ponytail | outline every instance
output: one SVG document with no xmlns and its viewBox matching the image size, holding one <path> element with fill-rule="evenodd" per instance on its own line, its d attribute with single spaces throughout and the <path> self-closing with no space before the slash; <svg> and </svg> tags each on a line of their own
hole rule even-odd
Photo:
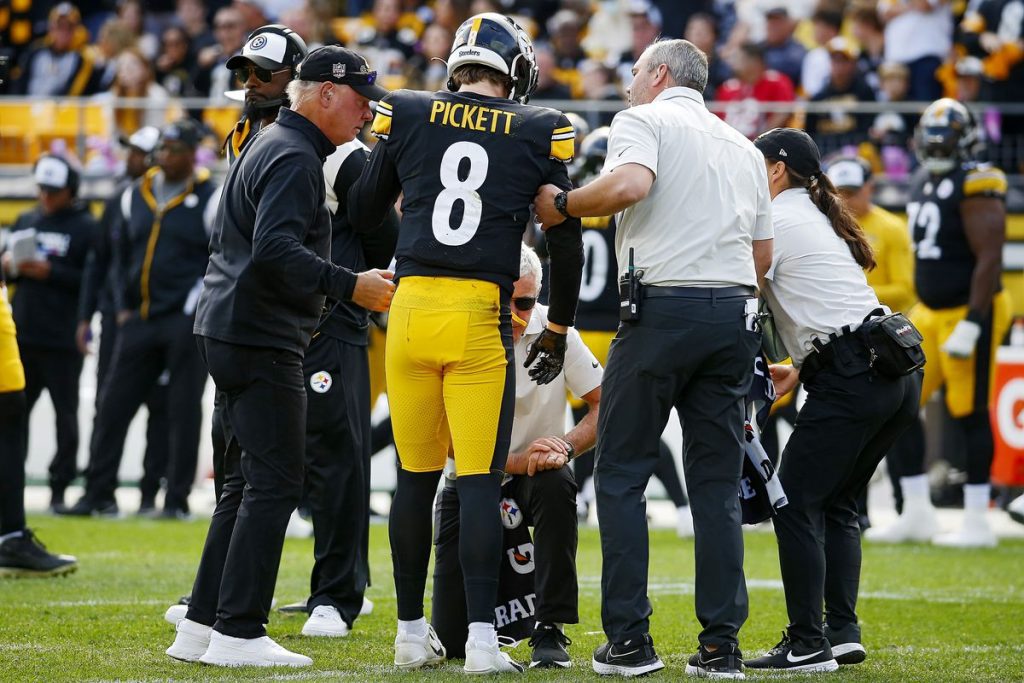
<svg viewBox="0 0 1024 683">
<path fill-rule="evenodd" d="M 836 234 L 845 242 L 856 262 L 865 270 L 872 270 L 876 265 L 873 251 L 863 231 L 828 177 L 823 173 L 819 172 L 808 178 L 797 175 L 787 166 L 791 187 L 807 187 L 812 202 L 827 218 Z"/>
</svg>

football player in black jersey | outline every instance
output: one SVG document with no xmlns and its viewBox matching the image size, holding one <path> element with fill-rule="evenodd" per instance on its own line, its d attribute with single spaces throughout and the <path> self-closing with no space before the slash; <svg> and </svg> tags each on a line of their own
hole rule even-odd
<svg viewBox="0 0 1024 683">
<path fill-rule="evenodd" d="M 349 216 L 356 229 L 372 230 L 399 195 L 403 194 L 396 274 L 400 283 L 389 314 L 386 362 L 394 436 L 401 464 L 389 523 L 398 608 L 395 664 L 409 670 L 442 662 L 445 652 L 424 618 L 423 597 L 431 547 L 431 513 L 434 496 L 450 446 L 455 454 L 462 537 L 473 541 L 460 545 L 469 623 L 465 670 L 474 673 L 523 670 L 499 649 L 493 623 L 501 555 L 502 527 L 497 507 L 502 472 L 509 448 L 515 395 L 510 300 L 513 282 L 518 278 L 521 242 L 536 189 L 547 182 L 570 188 L 566 165 L 574 155 L 574 128 L 561 112 L 525 104 L 537 81 L 532 42 L 509 17 L 487 12 L 470 18 L 458 29 L 448 64 L 448 92 L 395 91 L 379 103 L 371 132 L 379 139 L 362 177 L 349 193 Z M 583 261 L 579 219 L 568 219 L 546 233 L 553 267 L 549 324 L 534 343 L 526 363 L 535 382 L 546 383 L 558 376 L 564 360 L 567 328 L 573 324 Z"/>
<path fill-rule="evenodd" d="M 576 327 L 585 343 L 602 365 L 606 365 L 610 346 L 619 325 L 618 267 L 615 252 L 615 216 L 582 218 L 582 223 L 585 260 L 578 304 Z M 682 538 L 693 537 L 693 519 L 672 452 L 663 438 L 659 445 L 659 460 L 655 473 L 677 511 L 677 535 Z M 607 152 L 609 127 L 600 127 L 585 135 L 576 124 L 578 139 L 583 138 L 579 151 L 580 159 L 573 182 L 581 187 L 600 174 Z M 594 498 L 593 470 L 594 458 L 574 459 L 574 472 L 580 492 L 577 497 L 577 513 L 584 521 L 589 514 L 589 504 Z M 581 400 L 571 399 L 574 419 L 578 422 L 587 414 L 588 406 Z"/>
<path fill-rule="evenodd" d="M 966 438 L 967 482 L 964 487 L 965 509 L 962 528 L 955 532 L 939 536 L 923 467 L 924 451 L 923 426 L 912 427 L 890 459 L 890 466 L 898 468 L 904 503 L 900 518 L 892 527 L 868 530 L 867 539 L 886 542 L 933 539 L 936 544 L 964 547 L 993 546 L 997 541 L 984 516 L 989 503 L 993 439 L 988 415 L 995 353 L 1011 322 L 1011 303 L 1001 284 L 1002 252 L 1005 236 L 1007 179 L 1000 169 L 973 159 L 979 133 L 972 113 L 958 101 L 944 98 L 932 103 L 923 114 L 916 133 L 916 148 L 922 164 L 911 180 L 911 195 L 907 210 L 915 252 L 915 288 L 920 301 L 910 316 L 923 335 L 927 358 L 922 395 L 922 403 L 944 385 L 947 410 Z"/>
</svg>

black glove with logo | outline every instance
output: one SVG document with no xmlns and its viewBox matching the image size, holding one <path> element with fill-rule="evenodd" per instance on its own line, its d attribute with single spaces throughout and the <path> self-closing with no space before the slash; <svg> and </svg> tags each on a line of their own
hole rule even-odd
<svg viewBox="0 0 1024 683">
<path fill-rule="evenodd" d="M 567 335 L 555 332 L 546 328 L 530 346 L 524 366 L 528 368 L 537 360 L 536 365 L 529 370 L 529 376 L 539 385 L 547 384 L 554 380 L 563 369 L 567 344 Z"/>
</svg>

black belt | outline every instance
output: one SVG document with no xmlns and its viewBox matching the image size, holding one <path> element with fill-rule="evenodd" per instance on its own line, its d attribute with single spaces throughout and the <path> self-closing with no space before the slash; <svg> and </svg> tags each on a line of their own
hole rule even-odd
<svg viewBox="0 0 1024 683">
<path fill-rule="evenodd" d="M 749 298 L 754 296 L 755 291 L 753 287 L 745 286 L 709 287 L 659 286 L 643 286 L 643 298 L 683 298 L 707 300 L 730 298 Z"/>
</svg>

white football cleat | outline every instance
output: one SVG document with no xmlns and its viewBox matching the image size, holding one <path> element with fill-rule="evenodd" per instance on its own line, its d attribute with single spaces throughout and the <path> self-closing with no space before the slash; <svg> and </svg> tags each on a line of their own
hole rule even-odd
<svg viewBox="0 0 1024 683">
<path fill-rule="evenodd" d="M 939 546 L 963 548 L 975 548 L 994 547 L 999 543 L 988 522 L 985 511 L 981 510 L 965 510 L 963 514 L 963 520 L 961 528 L 954 532 L 939 535 L 934 538 L 933 543 Z"/>
<path fill-rule="evenodd" d="M 445 661 L 446 651 L 432 625 L 428 624 L 426 635 L 420 636 L 399 630 L 395 640 L 395 665 L 404 670 L 413 670 L 425 667 L 440 665 Z"/>
<path fill-rule="evenodd" d="M 906 498 L 903 512 L 894 523 L 886 527 L 871 527 L 865 533 L 865 538 L 870 541 L 884 543 L 928 542 L 939 532 L 936 510 L 929 499 Z"/>
<path fill-rule="evenodd" d="M 500 650 L 499 644 L 496 639 L 490 643 L 480 641 L 470 636 L 467 641 L 465 650 L 466 654 L 464 672 L 468 674 L 481 675 L 497 673 L 521 673 L 526 669 L 516 662 L 506 653 Z"/>
<path fill-rule="evenodd" d="M 169 607 L 164 614 L 165 621 L 174 626 L 187 617 L 188 605 L 180 604 L 176 604 Z"/>
<path fill-rule="evenodd" d="M 286 529 L 286 538 L 312 538 L 314 533 L 313 526 L 311 523 L 301 517 L 297 510 L 293 510 Z"/>
<path fill-rule="evenodd" d="M 359 616 L 367 616 L 373 613 L 374 607 L 374 603 L 369 599 L 364 597 L 363 602 L 361 608 L 359 612 Z"/>
<path fill-rule="evenodd" d="M 212 628 L 183 618 L 175 622 L 176 636 L 171 646 L 165 651 L 168 656 L 186 662 L 198 662 L 208 650 L 212 634 Z"/>
<path fill-rule="evenodd" d="M 267 636 L 249 639 L 232 637 L 212 631 L 208 651 L 198 660 L 205 664 L 226 667 L 253 666 L 268 667 L 279 666 L 302 667 L 312 665 L 313 660 L 307 656 L 292 652 L 281 646 Z"/>
<path fill-rule="evenodd" d="M 337 608 L 329 605 L 321 605 L 314 608 L 301 630 L 302 635 L 307 636 L 332 637 L 344 637 L 350 633 L 350 629 L 341 616 Z"/>
</svg>

